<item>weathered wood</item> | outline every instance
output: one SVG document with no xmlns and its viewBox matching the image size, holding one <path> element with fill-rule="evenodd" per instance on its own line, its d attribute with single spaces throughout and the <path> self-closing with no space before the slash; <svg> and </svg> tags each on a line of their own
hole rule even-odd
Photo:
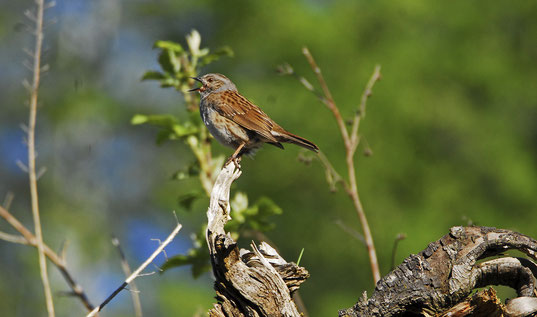
<svg viewBox="0 0 537 317">
<path fill-rule="evenodd" d="M 432 316 L 440 314 L 458 304 L 471 294 L 473 289 L 490 285 L 505 285 L 515 288 L 519 296 L 534 296 L 535 263 L 527 259 L 506 258 L 477 263 L 478 260 L 497 255 L 510 249 L 518 249 L 534 260 L 536 259 L 537 241 L 524 235 L 512 231 L 485 227 L 453 227 L 448 234 L 437 241 L 430 243 L 428 247 L 417 255 L 411 255 L 401 264 L 377 283 L 375 291 L 369 299 L 365 296 L 351 308 L 340 311 L 339 316 Z M 524 311 L 531 311 L 533 302 L 525 300 L 524 304 L 531 306 Z M 517 316 L 527 316 L 522 313 Z"/>
<path fill-rule="evenodd" d="M 216 279 L 214 286 L 218 301 L 209 312 L 209 316 L 301 316 L 291 298 L 291 292 L 297 289 L 302 282 L 309 277 L 309 272 L 293 263 L 288 263 L 272 248 L 264 242 L 258 247 L 252 244 L 252 251 L 239 250 L 236 243 L 229 234 L 225 233 L 224 226 L 230 218 L 230 210 L 229 197 L 231 184 L 240 176 L 241 172 L 232 162 L 224 167 L 217 178 L 211 194 L 210 206 L 207 212 L 208 222 L 206 237 L 209 248 L 214 275 Z"/>
</svg>

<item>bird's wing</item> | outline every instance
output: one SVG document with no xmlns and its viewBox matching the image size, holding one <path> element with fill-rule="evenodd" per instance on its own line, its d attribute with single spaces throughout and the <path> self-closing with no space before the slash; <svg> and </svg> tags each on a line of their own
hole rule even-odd
<svg viewBox="0 0 537 317">
<path fill-rule="evenodd" d="M 246 129 L 253 131 L 269 141 L 277 143 L 278 141 L 272 134 L 271 132 L 275 126 L 279 127 L 276 123 L 269 118 L 261 109 L 249 101 L 244 97 L 235 91 L 225 91 L 215 95 L 211 103 L 216 111 L 221 115 L 231 120 Z"/>
</svg>

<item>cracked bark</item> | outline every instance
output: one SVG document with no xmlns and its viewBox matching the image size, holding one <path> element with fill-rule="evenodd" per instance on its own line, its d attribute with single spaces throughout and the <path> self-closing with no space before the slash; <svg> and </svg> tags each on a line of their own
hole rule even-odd
<svg viewBox="0 0 537 317">
<path fill-rule="evenodd" d="M 297 290 L 302 282 L 309 277 L 309 273 L 303 268 L 298 266 L 294 263 L 288 263 L 271 247 L 267 243 L 263 242 L 257 247 L 252 243 L 252 251 L 239 249 L 236 242 L 224 231 L 224 226 L 230 218 L 230 206 L 229 201 L 230 185 L 240 176 L 241 172 L 232 162 L 223 168 L 215 183 L 211 195 L 210 206 L 207 212 L 208 224 L 206 235 L 214 275 L 216 279 L 214 286 L 218 303 L 214 304 L 214 308 L 209 311 L 209 316 L 300 316 L 295 304 L 291 297 L 291 292 Z"/>
<path fill-rule="evenodd" d="M 379 281 L 374 292 L 369 299 L 366 295 L 351 308 L 340 311 L 339 316 L 532 316 L 537 310 L 534 282 L 537 265 L 531 260 L 536 260 L 537 241 L 527 236 L 512 231 L 486 227 L 453 227 L 447 235 L 432 243 L 424 250 L 418 254 L 409 256 L 404 262 Z M 504 306 L 497 298 L 493 290 L 483 291 L 469 298 L 474 289 L 489 285 L 505 285 L 513 288 L 517 291 L 518 297 L 510 301 Z M 522 259 L 510 257 L 499 258 L 486 261 L 480 261 L 490 257 L 499 255 L 508 250 L 518 250 L 526 254 L 531 259 Z"/>
<path fill-rule="evenodd" d="M 537 240 L 513 231 L 484 227 L 453 227 L 447 235 L 429 244 L 426 249 L 415 255 L 411 255 L 377 283 L 374 293 L 368 299 L 366 293 L 353 307 L 339 311 L 339 316 L 363 316 L 367 317 L 386 316 L 449 316 L 453 317 L 474 316 L 534 316 L 537 312 L 537 301 L 535 288 Z M 239 249 L 236 242 L 224 231 L 224 226 L 230 218 L 229 194 L 231 185 L 242 173 L 234 164 L 229 164 L 222 169 L 213 187 L 208 213 L 208 226 L 206 234 L 213 269 L 217 302 L 209 312 L 209 316 L 301 316 L 290 296 L 310 274 L 305 269 L 293 263 L 288 263 L 271 247 L 263 241 L 259 246 L 251 245 L 252 250 Z M 506 285 L 516 290 L 517 297 L 503 304 L 497 297 L 495 291 L 491 288 L 472 294 L 473 290 L 489 285 Z M 529 258 L 500 257 L 506 250 L 519 250 Z"/>
</svg>

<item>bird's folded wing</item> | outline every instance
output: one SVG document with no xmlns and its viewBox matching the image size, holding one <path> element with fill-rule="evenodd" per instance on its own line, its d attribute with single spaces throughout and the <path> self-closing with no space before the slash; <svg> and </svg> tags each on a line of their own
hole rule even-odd
<svg viewBox="0 0 537 317">
<path fill-rule="evenodd" d="M 244 97 L 234 91 L 226 91 L 207 101 L 212 101 L 211 104 L 218 113 L 238 124 L 244 128 L 257 133 L 269 141 L 278 143 L 278 140 L 272 135 L 271 131 L 276 124 L 258 107 L 250 102 Z M 214 102 L 219 99 L 219 102 Z"/>
</svg>

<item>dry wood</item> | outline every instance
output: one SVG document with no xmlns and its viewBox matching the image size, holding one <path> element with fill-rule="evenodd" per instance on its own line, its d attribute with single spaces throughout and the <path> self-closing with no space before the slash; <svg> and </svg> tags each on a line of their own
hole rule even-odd
<svg viewBox="0 0 537 317">
<path fill-rule="evenodd" d="M 428 247 L 417 255 L 411 255 L 400 265 L 378 282 L 375 291 L 369 299 L 365 296 L 351 308 L 340 311 L 340 316 L 434 316 L 444 314 L 444 316 L 495 316 L 494 309 L 504 316 L 529 316 L 537 310 L 534 281 L 537 266 L 531 261 L 536 259 L 537 241 L 527 236 L 512 231 L 486 227 L 453 227 L 448 234 L 437 241 L 430 243 Z M 484 287 L 488 285 L 505 285 L 515 289 L 519 297 L 507 303 L 506 308 L 496 303 L 492 294 L 481 294 L 486 297 L 467 298 L 475 288 Z M 505 257 L 478 263 L 478 261 L 494 256 L 511 249 L 516 249 L 526 254 L 533 260 Z M 487 311 L 483 314 L 478 314 L 477 311 Z M 492 303 L 493 308 L 486 309 Z"/>
<path fill-rule="evenodd" d="M 209 248 L 214 275 L 216 279 L 214 286 L 216 291 L 218 303 L 209 312 L 209 316 L 301 316 L 291 298 L 291 292 L 297 290 L 299 286 L 310 275 L 305 269 L 294 264 L 286 262 L 274 249 L 264 242 L 258 247 L 252 244 L 252 251 L 239 249 L 235 241 L 224 231 L 224 226 L 230 218 L 230 211 L 229 196 L 231 184 L 240 176 L 241 172 L 233 162 L 224 167 L 217 178 L 211 194 L 210 206 L 207 212 L 208 222 L 206 237 Z"/>
</svg>

